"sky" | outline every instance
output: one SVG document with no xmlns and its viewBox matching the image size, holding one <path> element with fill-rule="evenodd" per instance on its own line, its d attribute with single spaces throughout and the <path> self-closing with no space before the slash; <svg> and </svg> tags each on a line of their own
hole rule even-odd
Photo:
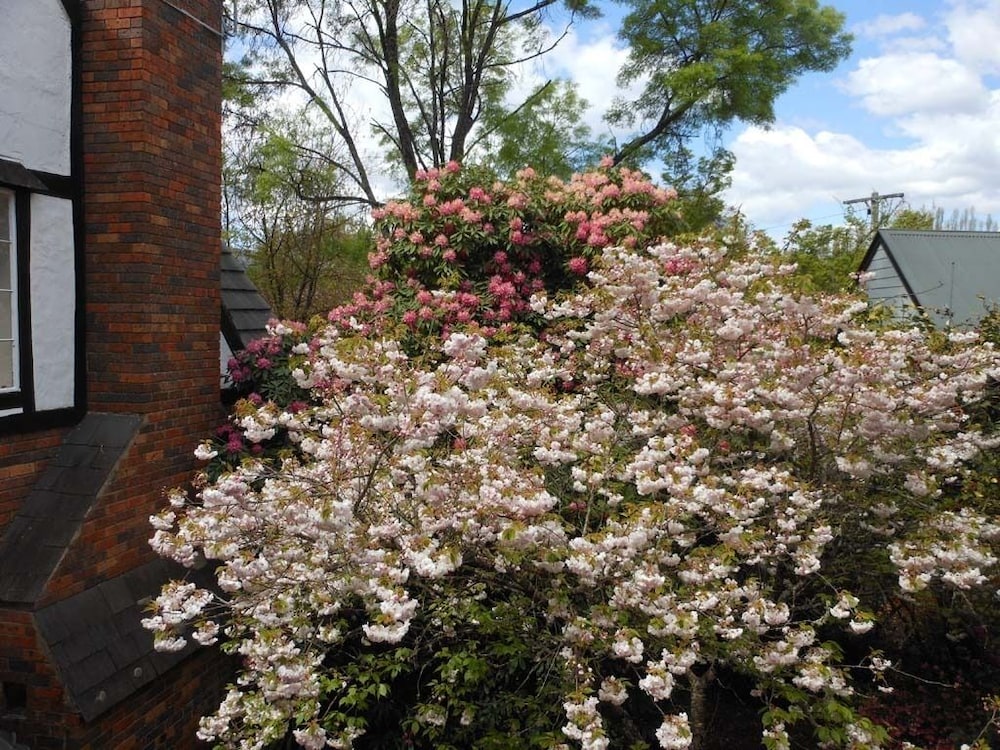
<svg viewBox="0 0 1000 750">
<path fill-rule="evenodd" d="M 946 217 L 973 208 L 979 217 L 1000 220 L 1000 0 L 824 0 L 845 15 L 845 26 L 854 35 L 853 53 L 832 72 L 805 74 L 775 102 L 776 121 L 767 129 L 736 124 L 726 134 L 726 145 L 736 156 L 731 187 L 723 196 L 727 204 L 739 210 L 753 226 L 780 240 L 797 220 L 808 217 L 814 224 L 839 224 L 844 220 L 845 201 L 868 197 L 875 191 L 883 195 L 903 193 L 904 199 L 881 205 L 884 211 L 904 205 L 916 209 L 943 209 Z M 573 25 L 555 49 L 524 70 L 507 97 L 515 106 L 539 83 L 554 77 L 571 78 L 590 105 L 585 119 L 596 135 L 608 133 L 601 116 L 620 90 L 615 75 L 629 52 L 615 36 L 623 6 L 610 0 L 597 0 L 605 16 Z M 379 93 L 358 89 L 351 105 L 360 121 L 388 117 L 387 104 Z M 400 189 L 390 173 L 374 173 L 379 192 L 389 196 Z M 382 149 L 373 143 L 365 147 L 374 152 Z M 565 30 L 553 22 L 553 33 Z M 629 134 L 618 133 L 619 143 Z"/>
<path fill-rule="evenodd" d="M 804 75 L 775 103 L 776 121 L 767 129 L 736 124 L 726 135 L 726 143 L 737 158 L 731 187 L 725 194 L 726 203 L 739 209 L 754 225 L 780 239 L 799 218 L 808 218 L 816 224 L 842 223 L 846 200 L 901 192 L 910 208 L 943 208 L 947 214 L 974 208 L 978 217 L 1000 215 L 1000 0 L 826 0 L 845 15 L 847 29 L 854 35 L 853 54 L 831 72 Z M 581 94 L 593 105 L 588 120 L 600 133 L 602 102 L 609 102 L 617 90 L 613 74 L 627 53 L 614 36 L 614 6 L 608 6 L 612 14 L 602 21 L 579 24 L 545 62 L 539 75 L 563 74 L 577 81 Z M 883 209 L 900 205 L 897 199 Z"/>
</svg>

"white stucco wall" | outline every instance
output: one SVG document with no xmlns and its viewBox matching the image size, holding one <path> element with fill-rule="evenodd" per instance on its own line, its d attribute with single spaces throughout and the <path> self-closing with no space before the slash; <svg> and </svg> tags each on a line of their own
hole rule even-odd
<svg viewBox="0 0 1000 750">
<path fill-rule="evenodd" d="M 70 175 L 70 124 L 72 81 L 71 35 L 70 23 L 60 0 L 0 0 L 0 130 L 0 157 L 17 161 L 29 168 L 64 175 Z"/>
<path fill-rule="evenodd" d="M 31 200 L 31 236 L 30 259 L 32 354 L 36 409 L 40 411 L 74 406 L 75 312 L 75 264 L 72 201 L 35 194 Z"/>
</svg>

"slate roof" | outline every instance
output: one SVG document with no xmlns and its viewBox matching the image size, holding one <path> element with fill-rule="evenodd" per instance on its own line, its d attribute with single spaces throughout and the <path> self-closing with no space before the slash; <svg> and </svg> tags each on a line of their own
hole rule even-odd
<svg viewBox="0 0 1000 750">
<path fill-rule="evenodd" d="M 132 415 L 89 413 L 66 437 L 57 454 L 51 461 L 0 538 L 0 603 L 32 603 L 38 599 L 66 550 L 81 528 L 83 520 L 112 474 L 115 466 L 139 430 L 142 418 Z"/>
<path fill-rule="evenodd" d="M 162 585 L 172 578 L 183 578 L 186 571 L 163 559 L 155 559 L 145 565 L 39 610 L 35 615 L 38 631 L 45 640 L 68 694 L 84 719 L 89 721 L 166 672 L 198 647 L 191 642 L 180 652 L 162 653 L 154 651 L 152 634 L 141 626 L 141 619 L 147 615 L 146 606 L 159 592 Z M 209 585 L 207 572 L 196 576 L 200 585 Z"/>
<path fill-rule="evenodd" d="M 877 251 L 883 251 L 900 279 L 911 304 L 922 309 L 937 326 L 964 325 L 976 322 L 985 312 L 984 302 L 1000 302 L 1000 232 L 925 231 L 880 229 L 861 264 L 861 270 L 867 270 Z"/>
<path fill-rule="evenodd" d="M 266 325 L 273 316 L 271 309 L 248 276 L 242 263 L 228 247 L 223 247 L 221 255 L 221 268 L 220 279 L 222 310 L 222 331 L 226 342 L 232 351 L 245 348 L 249 342 L 266 334 Z"/>
<path fill-rule="evenodd" d="M 193 645 L 178 653 L 160 654 L 153 651 L 151 635 L 140 626 L 145 607 L 168 579 L 183 577 L 188 572 L 160 558 L 34 612 L 36 628 L 46 645 L 69 696 L 86 721 L 92 719 L 172 667 L 191 652 Z M 139 416 L 91 412 L 71 431 L 0 538 L 0 602 L 24 606 L 37 602 L 87 515 L 113 475 L 116 466 L 141 428 L 142 420 Z M 197 583 L 207 585 L 211 582 L 206 570 Z M 13 742 L 0 736 L 0 750 Z"/>
</svg>

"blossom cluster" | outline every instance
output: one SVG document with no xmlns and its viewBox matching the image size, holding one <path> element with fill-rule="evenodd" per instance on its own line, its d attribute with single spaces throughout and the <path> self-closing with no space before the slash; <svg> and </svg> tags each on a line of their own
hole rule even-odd
<svg viewBox="0 0 1000 750">
<path fill-rule="evenodd" d="M 692 742 L 694 708 L 675 687 L 713 668 L 751 677 L 762 701 L 799 710 L 775 711 L 761 738 L 779 747 L 795 722 L 839 727 L 844 747 L 876 747 L 879 735 L 849 711 L 855 684 L 829 637 L 857 638 L 874 624 L 871 604 L 837 566 L 837 546 L 844 538 L 871 538 L 903 587 L 996 585 L 998 526 L 976 510 L 944 511 L 934 502 L 960 486 L 969 465 L 998 442 L 969 416 L 1000 365 L 994 348 L 962 334 L 936 348 L 920 331 L 868 328 L 862 304 L 852 297 L 807 298 L 789 290 L 786 267 L 762 258 L 736 257 L 709 242 L 629 246 L 609 223 L 599 230 L 620 243 L 587 254 L 586 283 L 566 288 L 515 284 L 513 293 L 540 322 L 542 335 L 491 336 L 487 320 L 427 338 L 419 351 L 407 346 L 396 329 L 343 316 L 321 330 L 302 348 L 291 374 L 310 400 L 294 409 L 245 401 L 237 416 L 247 442 L 262 445 L 280 431 L 292 447 L 277 462 L 248 457 L 155 517 L 154 549 L 189 566 L 207 558 L 216 568 L 219 594 L 180 584 L 165 589 L 148 624 L 162 649 L 182 648 L 187 626 L 200 641 L 222 640 L 243 659 L 239 680 L 214 716 L 204 719 L 201 735 L 230 747 L 251 748 L 291 726 L 302 747 L 347 746 L 368 727 L 358 698 L 362 677 L 331 654 L 351 652 L 377 660 L 427 647 L 435 666 L 415 677 L 440 701 L 415 705 L 406 730 L 477 738 L 490 728 L 487 701 L 475 706 L 459 683 L 482 668 L 470 646 L 503 636 L 507 654 L 519 639 L 532 647 L 515 682 L 552 686 L 561 732 L 550 743 L 608 748 L 621 712 L 662 716 L 645 737 L 662 748 L 685 748 Z M 381 219 L 396 221 L 406 237 L 400 254 L 441 258 L 461 226 L 485 222 L 497 203 L 525 211 L 540 188 L 600 208 L 607 199 L 652 197 L 639 178 L 538 184 L 525 175 L 522 189 L 454 198 L 443 190 L 458 170 L 426 176 L 424 207 L 390 203 Z M 429 207 L 455 224 L 446 242 L 413 241 L 411 224 Z M 474 307 L 460 285 L 439 294 L 417 288 L 415 301 Z M 565 221 L 578 233 L 597 231 L 590 218 L 575 214 Z M 543 223 L 508 230 L 534 243 Z M 480 260 L 505 280 L 504 262 L 495 254 Z M 534 609 L 517 619 L 506 615 L 513 600 Z"/>
<path fill-rule="evenodd" d="M 419 173 L 408 201 L 392 201 L 373 212 L 378 241 L 369 261 L 378 281 L 368 293 L 359 293 L 352 302 L 332 312 L 333 320 L 377 318 L 389 309 L 410 328 L 445 332 L 474 320 L 490 328 L 504 327 L 527 316 L 531 295 L 541 291 L 553 292 L 574 286 L 585 277 L 593 257 L 612 243 L 630 247 L 645 246 L 674 233 L 679 222 L 673 203 L 676 193 L 656 186 L 641 173 L 607 163 L 593 171 L 573 176 L 569 181 L 542 177 L 529 168 L 520 171 L 511 182 L 484 181 L 484 174 L 452 164 L 443 169 Z"/>
</svg>

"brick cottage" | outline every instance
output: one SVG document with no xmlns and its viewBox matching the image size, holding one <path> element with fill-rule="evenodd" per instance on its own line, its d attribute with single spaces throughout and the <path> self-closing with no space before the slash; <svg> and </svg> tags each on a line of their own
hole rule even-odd
<svg viewBox="0 0 1000 750">
<path fill-rule="evenodd" d="M 36 748 L 195 748 L 196 718 L 215 704 L 228 673 L 216 652 L 157 655 L 139 623 L 146 605 L 172 571 L 150 552 L 148 516 L 163 503 L 163 489 L 189 482 L 194 465 L 192 449 L 224 416 L 220 400 L 220 101 L 222 50 L 220 0 L 4 0 L 0 29 L 0 745 Z"/>
</svg>

